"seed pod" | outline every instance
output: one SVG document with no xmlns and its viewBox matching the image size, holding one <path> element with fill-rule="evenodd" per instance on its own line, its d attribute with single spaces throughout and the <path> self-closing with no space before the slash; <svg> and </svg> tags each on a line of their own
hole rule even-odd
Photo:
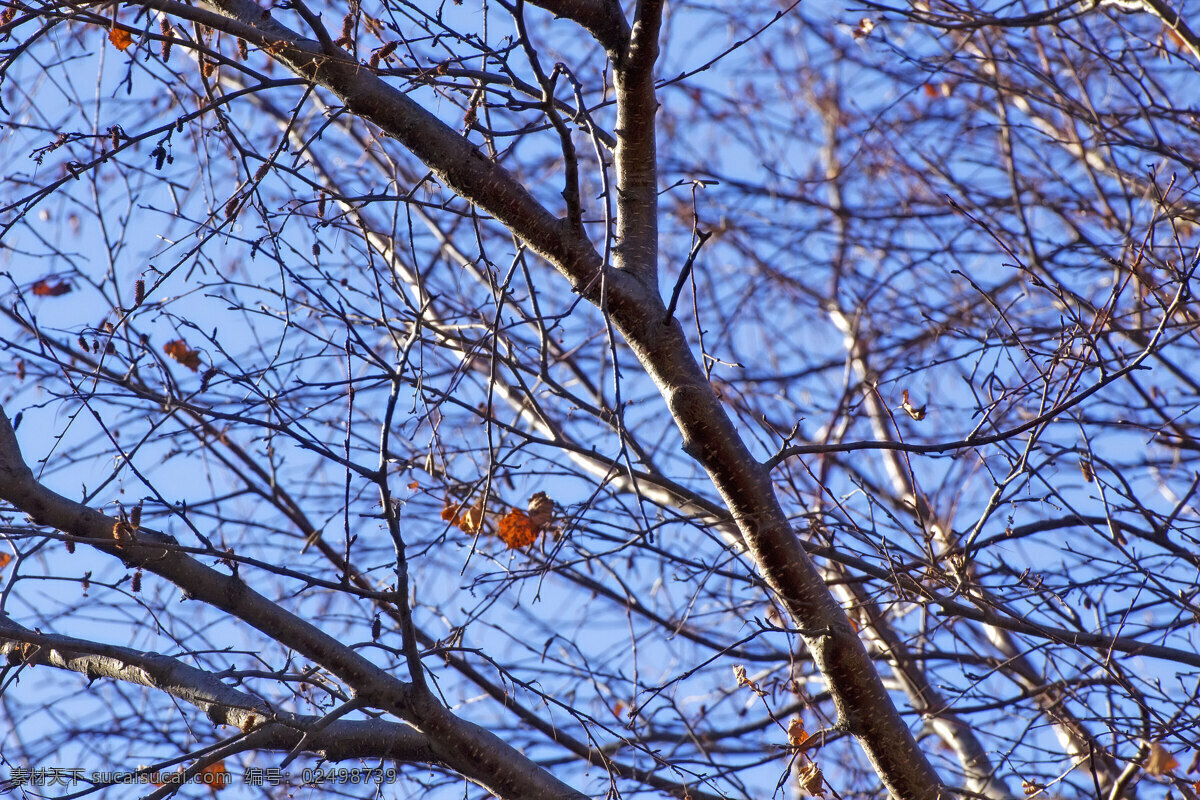
<svg viewBox="0 0 1200 800">
<path fill-rule="evenodd" d="M 160 30 L 164 38 L 162 43 L 161 56 L 163 61 L 169 60 L 174 36 L 174 32 L 173 28 L 166 18 L 160 20 Z"/>
</svg>

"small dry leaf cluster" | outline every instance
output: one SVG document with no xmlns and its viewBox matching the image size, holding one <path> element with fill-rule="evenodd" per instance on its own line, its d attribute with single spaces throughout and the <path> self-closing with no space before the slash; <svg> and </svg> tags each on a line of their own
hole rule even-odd
<svg viewBox="0 0 1200 800">
<path fill-rule="evenodd" d="M 35 296 L 42 297 L 53 297 L 65 295 L 73 290 L 72 285 L 66 281 L 54 281 L 50 279 L 43 278 L 35 282 L 32 286 L 32 292 Z"/>
<path fill-rule="evenodd" d="M 801 719 L 797 717 L 790 721 L 787 728 L 788 747 L 798 758 L 796 776 L 797 786 L 805 795 L 823 797 L 825 792 L 823 773 L 815 760 L 808 755 L 807 751 L 816 749 L 819 745 L 806 730 Z M 736 686 L 748 688 L 765 702 L 768 694 L 757 682 L 747 676 L 744 665 L 736 665 L 734 671 Z"/>
<path fill-rule="evenodd" d="M 545 492 L 538 492 L 529 498 L 527 511 L 514 507 L 496 522 L 496 535 L 511 549 L 527 547 L 535 542 L 538 536 L 549 528 L 553 520 L 554 502 Z M 488 522 L 484 499 L 466 507 L 448 500 L 441 513 L 442 518 L 466 533 L 474 535 L 484 530 Z"/>
<path fill-rule="evenodd" d="M 171 358 L 194 372 L 198 371 L 202 363 L 199 351 L 192 349 L 184 339 L 180 338 L 167 342 L 163 347 L 164 352 Z M 31 288 L 34 295 L 38 297 L 57 297 L 70 293 L 74 287 L 67 281 L 57 281 L 46 277 L 35 282 Z M 145 285 L 144 280 L 137 280 L 135 284 L 135 306 L 141 304 L 145 298 Z M 81 335 L 80 339 L 81 347 L 87 349 L 86 344 Z"/>
<path fill-rule="evenodd" d="M 163 348 L 167 355 L 181 364 L 194 372 L 197 371 L 201 363 L 198 351 L 191 349 L 183 339 L 176 339 L 165 344 Z"/>
</svg>

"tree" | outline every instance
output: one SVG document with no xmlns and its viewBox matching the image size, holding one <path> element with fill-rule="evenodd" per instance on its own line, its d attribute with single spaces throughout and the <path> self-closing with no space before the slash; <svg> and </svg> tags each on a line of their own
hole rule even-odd
<svg viewBox="0 0 1200 800">
<path fill-rule="evenodd" d="M 6 272 L 0 478 L 6 565 L 0 603 L 6 762 L 21 769 L 71 757 L 90 793 L 119 779 L 91 771 L 203 774 L 355 765 L 322 786 L 358 797 L 393 779 L 403 791 L 539 798 L 636 794 L 704 798 L 806 793 L 845 797 L 1196 796 L 1179 762 L 1197 746 L 1197 386 L 1196 227 L 1197 41 L 1182 10 L 1151 0 L 1131 5 L 919 2 L 903 8 L 544 0 L 467 6 L 365 1 L 261 7 L 250 1 L 2 2 L 5 203 L 0 214 Z"/>
</svg>

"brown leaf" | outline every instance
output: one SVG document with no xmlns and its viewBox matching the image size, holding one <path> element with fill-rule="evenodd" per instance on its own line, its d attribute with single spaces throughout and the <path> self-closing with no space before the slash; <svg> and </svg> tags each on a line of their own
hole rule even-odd
<svg viewBox="0 0 1200 800">
<path fill-rule="evenodd" d="M 865 17 L 860 20 L 858 24 L 852 32 L 855 39 L 861 39 L 869 36 L 876 24 L 869 18 Z"/>
<path fill-rule="evenodd" d="M 66 281 L 51 282 L 47 279 L 41 279 L 33 284 L 32 291 L 35 296 L 44 297 L 52 297 L 65 295 L 73 290 L 72 284 Z"/>
<path fill-rule="evenodd" d="M 819 767 L 813 763 L 808 763 L 800 768 L 797 778 L 799 784 L 802 789 L 810 795 L 823 796 L 824 791 L 823 786 L 823 776 Z"/>
<path fill-rule="evenodd" d="M 461 530 L 469 534 L 477 533 L 481 529 L 485 516 L 484 505 L 482 499 L 474 505 L 464 510 L 460 504 L 453 504 L 448 501 L 441 513 L 442 519 L 449 521 Z"/>
<path fill-rule="evenodd" d="M 903 392 L 902 408 L 913 420 L 920 421 L 924 419 L 926 415 L 926 404 L 919 407 L 913 406 L 909 400 L 909 393 L 906 388 Z"/>
<path fill-rule="evenodd" d="M 1177 760 L 1160 742 L 1154 741 L 1149 744 L 1150 751 L 1144 765 L 1145 773 L 1155 777 L 1161 777 L 1173 772 L 1180 765 Z"/>
<path fill-rule="evenodd" d="M 169 341 L 164 347 L 164 351 L 172 358 L 181 364 L 189 368 L 194 372 L 198 370 L 201 363 L 198 351 L 190 349 L 185 340 L 181 339 Z"/>
<path fill-rule="evenodd" d="M 114 26 L 110 31 L 109 38 L 110 42 L 120 51 L 124 51 L 133 44 L 133 38 L 131 32 L 121 27 Z"/>
<path fill-rule="evenodd" d="M 537 533 L 543 531 L 552 521 L 554 510 L 554 501 L 544 492 L 537 492 L 529 499 L 528 508 L 528 515 L 529 523 Z"/>
<path fill-rule="evenodd" d="M 734 669 L 735 678 L 739 687 L 745 686 L 751 689 L 754 693 L 760 697 L 765 697 L 766 693 L 756 682 L 748 678 L 746 672 L 745 667 L 741 665 L 736 665 Z"/>
<path fill-rule="evenodd" d="M 205 767 L 197 774 L 196 779 L 208 787 L 214 793 L 224 790 L 230 785 L 229 775 L 223 760 Z"/>
<path fill-rule="evenodd" d="M 805 730 L 801 719 L 797 717 L 792 719 L 787 729 L 789 744 L 790 746 L 797 749 L 802 749 L 811 738 Z"/>
<path fill-rule="evenodd" d="M 500 521 L 498 527 L 498 536 L 508 547 L 514 549 L 528 546 L 536 540 L 538 531 L 531 525 L 529 515 L 524 511 L 514 508 Z"/>
</svg>

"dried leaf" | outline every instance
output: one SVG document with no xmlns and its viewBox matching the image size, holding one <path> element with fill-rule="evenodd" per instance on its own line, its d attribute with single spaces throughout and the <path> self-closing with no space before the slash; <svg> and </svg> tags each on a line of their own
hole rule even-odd
<svg viewBox="0 0 1200 800">
<path fill-rule="evenodd" d="M 902 408 L 913 420 L 920 421 L 924 419 L 926 415 L 926 404 L 919 407 L 913 406 L 909 400 L 909 393 L 906 388 L 903 392 Z"/>
<path fill-rule="evenodd" d="M 806 743 L 810 740 L 810 736 L 805 730 L 801 719 L 797 717 L 791 720 L 787 729 L 789 744 L 792 748 L 803 749 Z"/>
<path fill-rule="evenodd" d="M 797 778 L 799 784 L 802 789 L 810 795 L 819 796 L 823 796 L 824 792 L 823 785 L 823 776 L 819 767 L 814 763 L 807 763 L 800 768 Z"/>
<path fill-rule="evenodd" d="M 112 537 L 118 549 L 122 547 L 124 543 L 132 540 L 133 530 L 128 523 L 122 514 L 122 518 L 115 522 L 111 532 Z"/>
<path fill-rule="evenodd" d="M 73 290 L 72 285 L 66 281 L 51 282 L 47 279 L 41 279 L 33 284 L 32 291 L 35 296 L 44 297 L 53 297 L 65 295 Z"/>
<path fill-rule="evenodd" d="M 465 532 L 469 534 L 475 534 L 481 529 L 485 516 L 484 505 L 481 499 L 479 502 L 463 511 L 460 504 L 453 504 L 448 501 L 441 513 L 441 517 Z"/>
<path fill-rule="evenodd" d="M 529 524 L 533 527 L 534 531 L 539 533 L 545 530 L 552 522 L 554 510 L 554 501 L 544 492 L 537 492 L 529 499 L 528 508 L 528 514 Z"/>
<path fill-rule="evenodd" d="M 853 35 L 855 39 L 861 39 L 869 36 L 875 27 L 875 23 L 869 18 L 863 17 L 853 31 Z"/>
<path fill-rule="evenodd" d="M 110 42 L 120 51 L 124 51 L 133 44 L 133 38 L 131 32 L 123 28 L 114 26 L 110 31 L 109 38 Z"/>
<path fill-rule="evenodd" d="M 537 530 L 531 525 L 529 515 L 524 511 L 514 508 L 504 517 L 500 521 L 498 527 L 498 536 L 508 547 L 514 549 L 528 546 L 537 540 Z"/>
<path fill-rule="evenodd" d="M 1156 777 L 1161 777 L 1171 773 L 1180 766 L 1178 760 L 1159 742 L 1149 742 L 1150 751 L 1143 768 L 1147 774 Z"/>
<path fill-rule="evenodd" d="M 4 568 L 10 563 L 12 559 L 12 555 L 10 553 L 6 553 L 0 552 L 0 569 Z"/>
<path fill-rule="evenodd" d="M 184 366 L 186 366 L 194 372 L 199 370 L 200 360 L 198 351 L 190 349 L 185 340 L 181 339 L 169 341 L 164 347 L 166 354 Z"/>
<path fill-rule="evenodd" d="M 224 790 L 230 785 L 230 780 L 229 775 L 223 760 L 205 767 L 197 774 L 196 779 L 205 785 L 214 793 Z"/>
<path fill-rule="evenodd" d="M 758 697 L 765 697 L 766 693 L 757 683 L 747 677 L 745 667 L 741 665 L 736 665 L 734 669 L 735 678 L 739 687 L 745 686 L 751 689 Z"/>
</svg>

